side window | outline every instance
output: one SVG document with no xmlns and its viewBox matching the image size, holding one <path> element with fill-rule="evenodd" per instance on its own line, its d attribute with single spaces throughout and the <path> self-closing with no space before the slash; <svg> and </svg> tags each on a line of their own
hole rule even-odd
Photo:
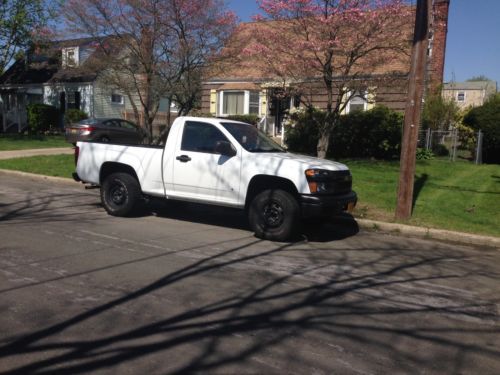
<svg viewBox="0 0 500 375">
<path fill-rule="evenodd" d="M 215 147 L 218 141 L 228 141 L 224 134 L 214 126 L 207 123 L 191 121 L 187 121 L 184 126 L 181 147 L 182 151 L 189 151 L 209 153 L 215 153 Z"/>
<path fill-rule="evenodd" d="M 123 120 L 121 120 L 120 123 L 122 128 L 134 130 L 136 129 L 136 126 L 135 126 L 131 123 L 127 121 Z"/>
<path fill-rule="evenodd" d="M 108 120 L 103 123 L 105 125 L 103 126 L 109 127 L 116 128 L 120 127 L 119 123 L 117 121 L 113 120 Z"/>
</svg>

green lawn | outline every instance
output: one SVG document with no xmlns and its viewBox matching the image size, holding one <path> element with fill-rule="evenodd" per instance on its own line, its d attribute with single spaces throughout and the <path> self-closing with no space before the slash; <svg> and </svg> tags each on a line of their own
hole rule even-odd
<svg viewBox="0 0 500 375">
<path fill-rule="evenodd" d="M 415 184 L 415 202 L 413 214 L 409 224 L 483 234 L 500 236 L 500 165 L 477 165 L 467 162 L 452 162 L 440 160 L 417 161 Z M 358 207 L 355 211 L 356 216 L 390 221 L 394 221 L 394 216 L 399 169 L 399 162 L 388 162 L 360 160 L 343 160 L 352 169 L 354 188 L 357 192 L 359 197 Z"/>
<path fill-rule="evenodd" d="M 416 225 L 430 227 L 482 234 L 500 236 L 500 165 L 476 165 L 466 162 L 451 162 L 442 160 L 418 161 L 415 182 L 416 201 L 412 219 L 407 223 Z M 377 220 L 394 221 L 394 216 L 399 168 L 399 162 L 389 162 L 362 160 L 343 160 L 352 170 L 354 186 L 359 198 L 358 206 L 354 212 L 355 216 Z M 32 173 L 71 178 L 71 174 L 74 170 L 74 155 L 55 155 L 5 160 L 0 160 L 0 168 L 19 170 Z"/>
<path fill-rule="evenodd" d="M 48 155 L 44 156 L 28 157 L 3 160 L 0 160 L 0 169 L 8 169 L 44 175 L 70 178 L 75 169 L 74 160 L 74 155 Z"/>
<path fill-rule="evenodd" d="M 0 151 L 18 150 L 27 149 L 53 148 L 64 147 L 70 147 L 71 145 L 66 142 L 63 135 L 55 136 L 33 135 L 11 134 L 2 134 L 0 137 Z"/>
</svg>

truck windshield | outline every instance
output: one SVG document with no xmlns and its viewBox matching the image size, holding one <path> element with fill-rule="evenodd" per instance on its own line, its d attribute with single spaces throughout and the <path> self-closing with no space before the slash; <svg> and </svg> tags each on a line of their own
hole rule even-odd
<svg viewBox="0 0 500 375">
<path fill-rule="evenodd" d="M 231 133 L 231 134 L 241 145 L 244 149 L 250 152 L 286 152 L 283 148 L 276 143 L 264 133 L 249 124 L 232 122 L 221 122 L 222 126 Z"/>
</svg>

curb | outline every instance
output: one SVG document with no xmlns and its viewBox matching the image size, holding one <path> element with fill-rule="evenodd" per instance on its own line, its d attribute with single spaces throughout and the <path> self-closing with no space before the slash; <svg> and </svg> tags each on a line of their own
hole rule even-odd
<svg viewBox="0 0 500 375">
<path fill-rule="evenodd" d="M 380 231 L 395 235 L 409 235 L 413 237 L 428 239 L 434 239 L 448 242 L 452 242 L 470 245 L 486 246 L 500 249 L 500 237 L 485 236 L 460 232 L 438 229 L 423 227 L 419 227 L 396 223 L 391 223 L 359 218 L 345 218 L 339 217 L 340 220 L 355 220 L 360 228 L 373 231 Z M 80 184 L 69 178 L 47 176 L 11 170 L 0 169 L 0 173 L 20 176 L 37 179 L 75 185 Z"/>
<path fill-rule="evenodd" d="M 485 236 L 460 232 L 438 229 L 423 227 L 419 227 L 396 223 L 383 222 L 366 219 L 362 219 L 354 218 L 358 224 L 359 227 L 368 230 L 381 231 L 393 234 L 398 234 L 409 235 L 421 238 L 442 240 L 442 241 L 459 243 L 469 245 L 475 245 L 486 246 L 500 249 L 500 237 Z"/>
</svg>

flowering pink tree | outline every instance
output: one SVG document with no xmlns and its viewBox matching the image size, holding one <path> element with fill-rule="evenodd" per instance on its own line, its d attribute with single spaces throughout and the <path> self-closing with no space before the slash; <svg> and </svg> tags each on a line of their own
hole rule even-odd
<svg viewBox="0 0 500 375">
<path fill-rule="evenodd" d="M 125 93 L 132 105 L 137 122 L 152 133 L 152 124 L 159 107 L 160 98 L 170 98 L 180 107 L 180 114 L 187 114 L 195 105 L 201 91 L 200 80 L 201 72 L 210 57 L 217 55 L 235 23 L 236 19 L 233 13 L 226 10 L 224 0 L 69 0 L 65 2 L 64 12 L 67 28 L 74 35 L 94 37 L 97 44 L 95 58 L 86 65 L 98 73 L 101 79 Z"/>
<path fill-rule="evenodd" d="M 364 91 L 390 76 L 391 66 L 396 69 L 399 62 L 407 59 L 411 40 L 412 25 L 411 20 L 412 9 L 401 0 L 259 0 L 259 5 L 265 15 L 256 17 L 253 32 L 245 50 L 246 55 L 269 77 L 273 77 L 286 85 L 289 89 L 301 92 L 303 104 L 310 105 L 314 96 L 325 95 L 326 122 L 319 125 L 320 137 L 317 147 L 317 155 L 325 158 L 331 134 L 350 98 L 357 93 Z"/>
</svg>

